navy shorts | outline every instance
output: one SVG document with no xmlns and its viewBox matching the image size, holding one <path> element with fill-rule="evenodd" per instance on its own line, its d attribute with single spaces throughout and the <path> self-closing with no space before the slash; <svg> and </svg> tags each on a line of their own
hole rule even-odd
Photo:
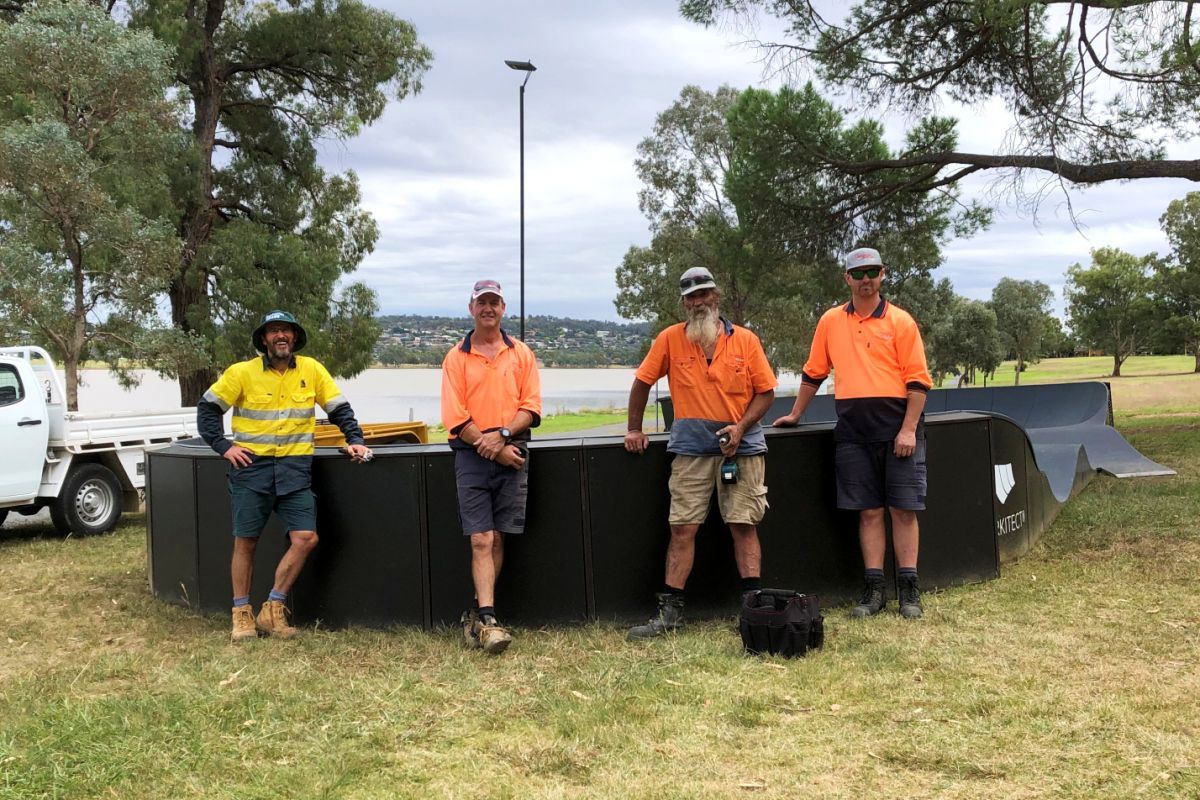
<svg viewBox="0 0 1200 800">
<path fill-rule="evenodd" d="M 914 455 L 904 458 L 897 458 L 894 453 L 894 441 L 864 443 L 848 442 L 836 442 L 835 465 L 837 489 L 837 506 L 842 509 L 859 510 L 887 507 L 915 511 L 925 509 L 927 485 L 926 470 L 926 440 L 917 439 Z"/>
<path fill-rule="evenodd" d="M 455 449 L 455 470 L 459 515 L 464 535 L 495 531 L 512 534 L 519 534 L 524 532 L 528 482 L 529 452 L 525 451 L 526 461 L 520 469 L 514 469 L 486 459 L 473 450 Z"/>
<path fill-rule="evenodd" d="M 237 537 L 256 538 L 260 535 L 272 511 L 278 514 L 286 531 L 316 531 L 315 496 L 310 487 L 282 495 L 259 493 L 245 487 L 230 485 L 233 526 L 233 535 Z"/>
</svg>

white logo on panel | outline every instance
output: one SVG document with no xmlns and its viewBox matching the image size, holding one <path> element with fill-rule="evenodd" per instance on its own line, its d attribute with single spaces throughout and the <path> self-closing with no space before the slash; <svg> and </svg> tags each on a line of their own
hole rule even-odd
<svg viewBox="0 0 1200 800">
<path fill-rule="evenodd" d="M 995 489 L 996 495 L 1001 504 L 1004 504 L 1015 485 L 1015 481 L 1013 473 L 1012 463 L 1000 465 L 994 465 L 995 485 Z"/>
</svg>

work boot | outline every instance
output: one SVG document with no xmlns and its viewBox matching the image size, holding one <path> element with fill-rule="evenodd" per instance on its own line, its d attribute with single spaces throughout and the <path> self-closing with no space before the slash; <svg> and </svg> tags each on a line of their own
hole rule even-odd
<svg viewBox="0 0 1200 800">
<path fill-rule="evenodd" d="M 657 593 L 656 597 L 658 602 L 658 610 L 657 615 L 649 620 L 647 624 L 633 627 L 628 632 L 627 639 L 631 641 L 651 639 L 669 632 L 675 631 L 683 626 L 684 596 L 668 593 Z"/>
<path fill-rule="evenodd" d="M 257 629 L 264 634 L 270 636 L 275 636 L 286 639 L 294 637 L 298 632 L 296 628 L 290 625 L 288 621 L 288 611 L 283 602 L 268 600 L 263 605 L 255 621 Z"/>
<path fill-rule="evenodd" d="M 901 577 L 899 589 L 899 610 L 901 615 L 908 619 L 918 619 L 923 616 L 923 612 L 918 581 L 916 577 Z"/>
<path fill-rule="evenodd" d="M 851 618 L 862 618 L 878 614 L 886 607 L 886 600 L 884 592 L 884 581 L 880 578 L 871 578 L 865 583 L 863 594 L 858 604 L 850 612 Z"/>
<path fill-rule="evenodd" d="M 460 618 L 460 624 L 462 628 L 464 646 L 471 649 L 475 649 L 481 647 L 476 628 L 478 621 L 477 609 L 471 608 L 463 612 Z"/>
<path fill-rule="evenodd" d="M 257 638 L 258 634 L 252 609 L 249 605 L 232 607 L 232 622 L 231 643 L 235 644 L 247 640 Z"/>
<path fill-rule="evenodd" d="M 489 655 L 498 655 L 505 651 L 511 642 L 513 637 L 500 624 L 494 616 L 490 615 L 478 616 L 473 626 L 473 632 L 479 646 Z"/>
</svg>

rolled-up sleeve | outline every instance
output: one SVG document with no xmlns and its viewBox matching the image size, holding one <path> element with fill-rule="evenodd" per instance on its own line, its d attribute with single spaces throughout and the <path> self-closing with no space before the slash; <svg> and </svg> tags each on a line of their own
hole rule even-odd
<svg viewBox="0 0 1200 800">
<path fill-rule="evenodd" d="M 802 369 L 802 382 L 819 387 L 830 373 L 831 367 L 828 351 L 828 315 L 823 315 L 816 326 L 811 344 L 808 358 Z"/>
<path fill-rule="evenodd" d="M 669 349 L 665 330 L 656 337 L 649 351 L 635 374 L 636 379 L 651 386 L 668 372 L 668 365 Z"/>
<path fill-rule="evenodd" d="M 926 357 L 922 339 L 918 327 L 915 323 L 903 327 L 898 336 L 896 345 L 898 360 L 900 361 L 903 379 L 908 390 L 926 392 L 932 387 L 932 380 L 928 370 Z"/>
<path fill-rule="evenodd" d="M 447 354 L 442 363 L 441 418 L 442 426 L 449 432 L 454 435 L 471 420 L 466 404 L 466 390 L 465 367 L 456 344 Z"/>
<path fill-rule="evenodd" d="M 518 410 L 523 410 L 529 413 L 533 417 L 531 427 L 538 427 L 541 421 L 542 405 L 540 383 L 540 375 L 532 351 L 525 349 L 523 355 L 522 375 L 519 387 Z"/>
</svg>

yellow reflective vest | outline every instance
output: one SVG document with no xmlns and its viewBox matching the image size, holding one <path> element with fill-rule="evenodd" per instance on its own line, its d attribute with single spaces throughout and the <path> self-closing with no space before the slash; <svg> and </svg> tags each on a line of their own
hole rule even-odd
<svg viewBox="0 0 1200 800">
<path fill-rule="evenodd" d="M 204 394 L 204 400 L 216 404 L 223 412 L 232 408 L 232 440 L 256 455 L 277 457 L 310 455 L 314 454 L 315 406 L 319 406 L 328 414 L 347 401 L 326 369 L 315 359 L 297 355 L 283 375 L 272 369 L 266 357 L 258 357 L 230 366 Z"/>
</svg>

